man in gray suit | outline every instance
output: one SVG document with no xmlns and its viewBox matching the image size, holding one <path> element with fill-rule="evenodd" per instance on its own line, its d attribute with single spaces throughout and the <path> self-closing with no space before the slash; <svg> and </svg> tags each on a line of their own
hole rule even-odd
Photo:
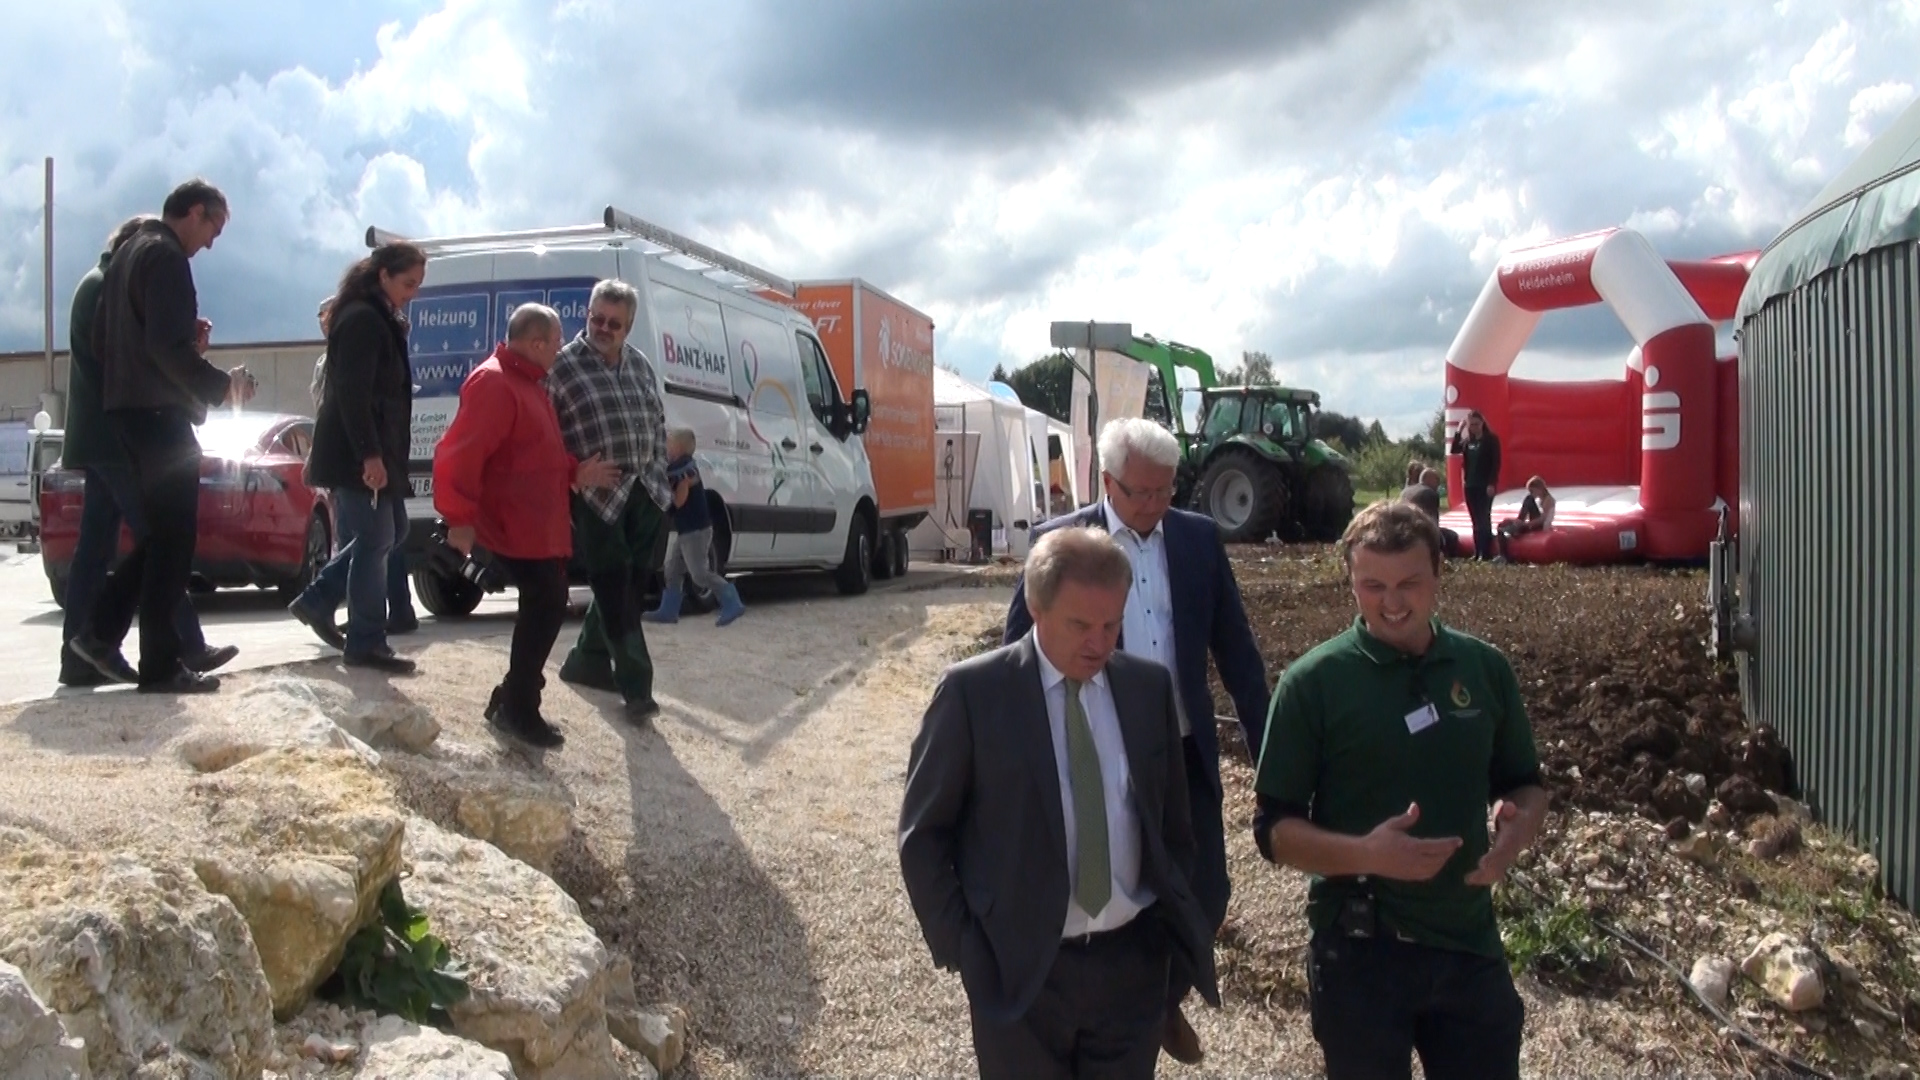
<svg viewBox="0 0 1920 1080">
<path fill-rule="evenodd" d="M 936 966 L 959 973 L 969 999 L 976 1055 L 981 1077 L 1152 1077 L 1165 1021 L 1169 963 L 1186 964 L 1206 1000 L 1218 1006 L 1209 927 L 1188 881 L 1196 853 L 1172 677 L 1162 665 L 1116 652 L 1132 574 L 1125 552 L 1101 529 L 1060 528 L 1040 538 L 1027 559 L 1024 588 L 1035 629 L 1012 644 L 953 666 L 939 682 L 912 748 L 898 840 L 905 884 Z"/>
</svg>

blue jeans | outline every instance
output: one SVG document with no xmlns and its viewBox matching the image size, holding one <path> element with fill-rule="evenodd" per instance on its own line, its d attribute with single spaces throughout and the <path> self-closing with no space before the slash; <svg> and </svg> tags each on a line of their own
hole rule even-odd
<svg viewBox="0 0 1920 1080">
<path fill-rule="evenodd" d="M 410 529 L 404 499 L 390 498 L 391 492 L 384 492 L 381 511 L 390 506 L 394 525 L 394 539 L 387 563 L 386 582 L 388 619 L 417 620 L 410 591 L 407 562 L 401 549 Z M 355 536 L 347 527 L 346 518 L 335 521 L 339 531 L 335 556 L 317 574 L 299 600 L 314 610 L 331 614 L 347 599 L 349 571 Z"/>
<path fill-rule="evenodd" d="M 147 532 L 140 508 L 139 493 L 132 470 L 126 465 L 86 466 L 81 523 L 65 589 L 62 637 L 63 667 L 66 663 L 66 642 L 92 631 L 88 623 L 96 600 L 118 551 L 120 532 L 123 522 L 138 542 Z M 190 656 L 205 651 L 206 642 L 195 610 L 184 592 L 172 616 L 184 653 Z"/>
<path fill-rule="evenodd" d="M 343 594 L 347 606 L 346 651 L 357 655 L 387 651 L 386 630 L 392 559 L 388 558 L 396 542 L 396 505 L 404 519 L 404 504 L 388 491 L 380 506 L 374 506 L 372 492 L 340 487 L 332 492 L 334 514 L 340 536 L 347 541 L 297 601 L 323 613 L 335 611 Z M 338 588 L 343 577 L 345 588 Z"/>
</svg>

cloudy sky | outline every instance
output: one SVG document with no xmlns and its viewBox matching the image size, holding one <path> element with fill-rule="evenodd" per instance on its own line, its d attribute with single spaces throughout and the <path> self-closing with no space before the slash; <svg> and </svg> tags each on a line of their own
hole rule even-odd
<svg viewBox="0 0 1920 1080">
<path fill-rule="evenodd" d="M 215 249 L 194 261 L 204 310 L 226 342 L 309 337 L 312 311 L 372 223 L 413 235 L 593 222 L 608 202 L 793 277 L 863 276 L 934 316 L 939 359 L 976 378 L 1045 353 L 1050 320 L 1110 319 L 1232 359 L 1248 348 L 1271 353 L 1288 382 L 1321 388 L 1329 406 L 1410 431 L 1437 403 L 1444 350 L 1502 251 L 1556 236 L 1627 223 L 1672 257 L 1761 247 L 1914 98 L 1920 0 L 1614 0 L 1606 4 L 1521 4 L 1496 0 L 1100 0 L 935 2 L 720 0 L 693 6 L 593 0 L 283 0 L 67 0 L 10 6 L 0 59 L 0 351 L 40 347 L 42 158 L 56 157 L 56 319 L 112 223 L 157 204 L 175 180 L 202 173 L 230 193 L 235 217 Z M 1548 318 L 1528 363 L 1616 374 L 1627 340 L 1599 311 Z"/>
</svg>

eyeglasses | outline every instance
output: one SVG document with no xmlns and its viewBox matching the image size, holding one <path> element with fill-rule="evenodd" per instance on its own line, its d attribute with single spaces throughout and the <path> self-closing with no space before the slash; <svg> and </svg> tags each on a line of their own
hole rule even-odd
<svg viewBox="0 0 1920 1080">
<path fill-rule="evenodd" d="M 1111 474 L 1106 474 L 1106 479 L 1119 489 L 1127 498 L 1154 501 L 1170 501 L 1176 493 L 1176 486 L 1170 485 L 1154 488 L 1133 488 Z"/>
<path fill-rule="evenodd" d="M 616 332 L 626 328 L 626 323 L 616 318 L 595 315 L 589 317 L 588 322 L 591 327 L 598 329 L 603 329 Z"/>
</svg>

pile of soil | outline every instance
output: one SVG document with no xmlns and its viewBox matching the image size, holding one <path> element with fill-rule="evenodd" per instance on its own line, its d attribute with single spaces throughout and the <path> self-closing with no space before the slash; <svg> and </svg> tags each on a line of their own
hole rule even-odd
<svg viewBox="0 0 1920 1080">
<path fill-rule="evenodd" d="M 1705 583 L 1699 572 L 1627 567 L 1509 566 L 1455 563 L 1446 568 L 1440 615 L 1450 626 L 1488 640 L 1504 651 L 1515 668 L 1555 806 L 1640 814 L 1666 824 L 1677 818 L 1698 824 L 1717 796 L 1739 820 L 1775 809 L 1765 792 L 1795 794 L 1792 761 L 1769 729 L 1752 729 L 1741 714 L 1737 680 L 1730 666 L 1715 663 L 1706 646 Z M 1355 609 L 1339 560 L 1330 548 L 1247 549 L 1235 549 L 1235 564 L 1248 616 L 1274 679 L 1288 663 L 1351 623 Z M 1231 704 L 1216 686 L 1217 706 L 1226 713 Z"/>
</svg>

